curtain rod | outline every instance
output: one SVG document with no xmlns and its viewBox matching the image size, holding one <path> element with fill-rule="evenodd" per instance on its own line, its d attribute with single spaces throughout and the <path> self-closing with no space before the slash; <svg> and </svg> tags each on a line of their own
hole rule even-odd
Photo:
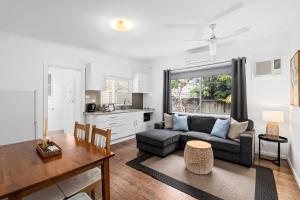
<svg viewBox="0 0 300 200">
<path fill-rule="evenodd" d="M 229 61 L 225 61 L 219 62 L 211 63 L 200 65 L 189 67 L 179 68 L 169 69 L 172 71 L 176 71 L 188 69 L 198 68 L 201 67 L 214 65 L 221 64 L 230 63 L 233 61 L 231 60 L 227 60 Z"/>
</svg>

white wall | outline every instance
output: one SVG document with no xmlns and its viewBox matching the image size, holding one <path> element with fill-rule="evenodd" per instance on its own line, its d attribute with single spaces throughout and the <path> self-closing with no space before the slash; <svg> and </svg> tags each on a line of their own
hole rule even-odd
<svg viewBox="0 0 300 200">
<path fill-rule="evenodd" d="M 300 125 L 299 121 L 300 117 L 300 107 L 290 106 L 290 135 L 289 139 L 290 143 L 289 148 L 288 154 L 289 152 L 288 159 L 291 167 L 299 187 L 300 189 Z M 290 32 L 291 34 L 289 47 L 287 53 L 287 54 L 290 60 L 297 50 L 300 50 L 300 37 L 299 39 L 300 31 L 300 27 L 298 26 L 292 26 Z M 300 16 L 300 12 L 294 23 L 298 23 L 297 21 Z"/>
<path fill-rule="evenodd" d="M 43 108 L 43 100 L 42 96 L 43 92 L 43 63 L 44 63 L 81 69 L 83 68 L 85 63 L 92 62 L 96 64 L 109 75 L 130 78 L 132 77 L 133 72 L 142 72 L 147 73 L 147 69 L 143 66 L 143 62 L 113 56 L 98 52 L 67 46 L 41 41 L 4 32 L 0 32 L 0 89 L 13 90 L 32 90 L 36 89 L 38 92 L 38 111 L 37 115 L 38 121 L 38 132 L 42 134 Z"/>
<path fill-rule="evenodd" d="M 288 89 L 289 85 L 289 69 L 285 52 L 288 39 L 286 33 L 244 42 L 235 42 L 230 45 L 220 45 L 218 49 L 218 57 L 216 62 L 229 60 L 241 56 L 247 57 L 246 73 L 247 77 L 247 86 L 248 108 L 249 118 L 253 120 L 255 124 L 256 134 L 264 133 L 265 129 L 265 124 L 262 120 L 262 111 L 266 109 L 281 110 L 285 112 L 285 122 L 280 125 L 281 135 L 289 137 L 288 123 L 289 125 L 289 110 L 288 106 L 289 98 L 289 93 Z M 186 67 L 184 54 L 179 54 L 171 57 L 154 60 L 149 63 L 149 66 L 152 67 L 151 72 L 151 79 L 152 85 L 147 104 L 156 109 L 155 117 L 155 121 L 160 121 L 162 117 L 162 96 L 163 74 L 163 69 L 172 68 L 177 68 Z M 278 58 L 283 58 L 282 75 L 274 77 L 256 78 L 252 77 L 252 69 L 255 62 L 265 60 L 276 59 Z M 261 150 L 269 154 L 275 154 L 277 149 L 276 145 L 265 143 Z M 284 145 L 281 150 L 284 157 L 287 155 L 287 145 Z M 258 145 L 256 145 L 256 149 L 258 149 Z"/>
</svg>

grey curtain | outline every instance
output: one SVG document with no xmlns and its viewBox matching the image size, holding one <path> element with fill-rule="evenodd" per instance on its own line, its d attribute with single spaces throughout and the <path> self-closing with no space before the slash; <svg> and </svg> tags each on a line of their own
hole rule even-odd
<svg viewBox="0 0 300 200">
<path fill-rule="evenodd" d="M 246 80 L 246 74 L 245 69 L 246 59 L 247 58 L 243 57 L 242 58 L 232 59 L 232 90 L 231 111 L 231 117 L 237 120 L 238 121 L 243 121 L 248 120 L 247 101 Z"/>
<path fill-rule="evenodd" d="M 171 102 L 170 96 L 170 92 L 171 78 L 171 74 L 170 70 L 164 70 L 163 75 L 163 113 L 169 113 L 171 112 L 170 107 L 170 100 Z"/>
</svg>

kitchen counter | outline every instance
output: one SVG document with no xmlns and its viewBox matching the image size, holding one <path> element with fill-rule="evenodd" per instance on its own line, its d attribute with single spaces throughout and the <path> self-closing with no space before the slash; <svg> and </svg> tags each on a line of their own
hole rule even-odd
<svg viewBox="0 0 300 200">
<path fill-rule="evenodd" d="M 152 113 L 156 110 L 153 109 L 128 109 L 124 110 L 117 110 L 109 112 L 95 111 L 97 112 L 84 112 L 84 115 L 95 115 L 93 116 L 102 115 L 118 114 L 126 113 L 137 112 Z"/>
</svg>

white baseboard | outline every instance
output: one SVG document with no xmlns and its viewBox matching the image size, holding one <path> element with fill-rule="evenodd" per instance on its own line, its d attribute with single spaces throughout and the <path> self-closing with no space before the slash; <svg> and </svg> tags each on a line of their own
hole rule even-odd
<svg viewBox="0 0 300 200">
<path fill-rule="evenodd" d="M 288 163 L 290 167 L 295 179 L 299 189 L 300 189 L 300 179 L 295 170 L 289 158 L 287 158 Z"/>
<path fill-rule="evenodd" d="M 261 151 L 261 155 L 268 156 L 272 157 L 277 158 L 277 154 L 269 152 L 263 151 Z M 287 159 L 287 156 L 285 155 L 280 155 L 280 158 L 283 159 Z M 256 149 L 255 154 L 259 154 L 259 150 L 258 152 Z"/>
<path fill-rule="evenodd" d="M 128 140 L 135 138 L 136 135 L 134 135 L 136 134 L 132 135 L 121 138 L 114 140 L 111 141 L 111 144 L 114 144 L 122 142 Z"/>
</svg>

